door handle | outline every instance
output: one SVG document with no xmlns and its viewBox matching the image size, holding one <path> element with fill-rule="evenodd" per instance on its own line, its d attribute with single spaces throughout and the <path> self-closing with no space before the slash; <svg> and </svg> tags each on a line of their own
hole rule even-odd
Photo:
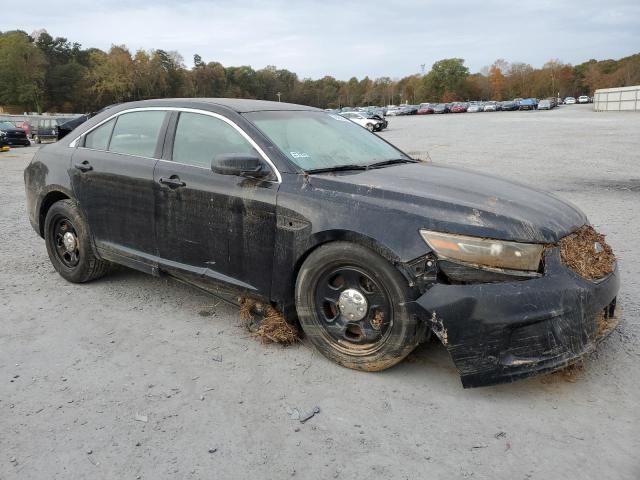
<svg viewBox="0 0 640 480">
<path fill-rule="evenodd" d="M 87 172 L 93 170 L 93 168 L 89 163 L 89 162 L 85 160 L 81 163 L 76 163 L 74 166 L 74 167 L 82 172 Z"/>
<path fill-rule="evenodd" d="M 166 185 L 171 188 L 173 189 L 186 186 L 186 183 L 180 180 L 180 178 L 176 176 L 172 176 L 168 178 L 163 177 L 159 179 L 159 183 L 162 184 Z"/>
</svg>

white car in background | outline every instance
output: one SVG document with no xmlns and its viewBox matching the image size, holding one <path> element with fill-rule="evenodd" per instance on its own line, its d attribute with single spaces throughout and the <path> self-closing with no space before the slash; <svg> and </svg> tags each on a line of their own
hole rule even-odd
<svg viewBox="0 0 640 480">
<path fill-rule="evenodd" d="M 367 128 L 370 132 L 379 131 L 384 128 L 384 122 L 376 119 L 370 118 L 363 114 L 358 112 L 345 112 L 340 115 L 363 127 Z"/>
<path fill-rule="evenodd" d="M 566 97 L 564 101 L 564 104 L 568 104 L 566 105 L 572 104 L 576 104 L 576 99 L 573 97 Z"/>
<path fill-rule="evenodd" d="M 493 101 L 488 101 L 484 106 L 484 112 L 493 112 L 497 111 L 497 102 Z"/>
<path fill-rule="evenodd" d="M 589 103 L 589 97 L 584 95 L 578 98 L 578 103 L 582 104 L 585 103 Z"/>
</svg>

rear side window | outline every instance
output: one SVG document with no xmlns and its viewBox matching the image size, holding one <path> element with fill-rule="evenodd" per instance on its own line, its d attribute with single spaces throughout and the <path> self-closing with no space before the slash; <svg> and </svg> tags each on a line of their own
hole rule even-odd
<svg viewBox="0 0 640 480">
<path fill-rule="evenodd" d="M 107 150 L 109 141 L 113 127 L 115 123 L 115 119 L 112 119 L 89 133 L 86 135 L 85 140 L 84 147 L 97 150 Z"/>
<path fill-rule="evenodd" d="M 112 152 L 148 157 L 154 157 L 161 129 L 165 118 L 166 112 L 162 111 L 142 111 L 123 114 L 118 117 L 111 138 L 108 149 Z"/>
<path fill-rule="evenodd" d="M 193 113 L 182 112 L 179 118 L 175 136 L 172 157 L 174 161 L 195 166 L 210 168 L 213 159 L 219 154 L 243 154 L 258 155 L 250 143 L 233 127 L 220 119 L 206 115 Z"/>
</svg>

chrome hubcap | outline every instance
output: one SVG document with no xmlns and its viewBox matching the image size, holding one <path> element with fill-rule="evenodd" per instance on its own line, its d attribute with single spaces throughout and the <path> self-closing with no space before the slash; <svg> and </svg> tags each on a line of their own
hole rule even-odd
<svg viewBox="0 0 640 480">
<path fill-rule="evenodd" d="M 74 234 L 70 232 L 66 232 L 63 236 L 63 243 L 64 247 L 67 252 L 72 252 L 76 249 L 77 243 L 76 238 Z"/>
<path fill-rule="evenodd" d="M 362 293 L 355 289 L 350 288 L 343 291 L 340 295 L 338 303 L 338 306 L 342 315 L 350 321 L 358 321 L 363 319 L 368 313 L 368 306 L 366 298 Z"/>
</svg>

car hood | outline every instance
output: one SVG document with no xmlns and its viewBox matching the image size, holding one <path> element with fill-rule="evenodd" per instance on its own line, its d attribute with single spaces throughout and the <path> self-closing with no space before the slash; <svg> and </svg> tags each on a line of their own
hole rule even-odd
<svg viewBox="0 0 640 480">
<path fill-rule="evenodd" d="M 586 223 L 588 219 L 577 207 L 546 192 L 521 184 L 487 174 L 420 162 L 413 164 L 404 164 L 364 171 L 318 174 L 313 176 L 313 186 L 342 193 L 349 198 L 381 210 L 395 210 L 394 215 L 403 215 L 418 223 L 419 227 L 438 231 L 521 242 L 554 243 Z"/>
</svg>

